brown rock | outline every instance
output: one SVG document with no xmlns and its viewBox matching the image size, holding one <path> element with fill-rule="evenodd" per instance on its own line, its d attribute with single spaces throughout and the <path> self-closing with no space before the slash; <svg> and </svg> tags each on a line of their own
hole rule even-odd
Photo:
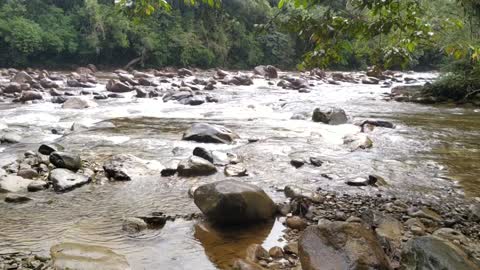
<svg viewBox="0 0 480 270">
<path fill-rule="evenodd" d="M 298 216 L 294 216 L 286 219 L 286 223 L 287 227 L 301 231 L 307 228 L 308 225 L 306 221 L 300 217 Z"/>
<path fill-rule="evenodd" d="M 303 270 L 349 269 L 358 270 L 367 269 L 388 270 L 392 269 L 389 263 L 388 259 L 374 233 L 362 225 L 357 223 L 336 222 L 332 222 L 316 226 L 311 226 L 306 229 L 299 240 L 299 255 Z"/>
<path fill-rule="evenodd" d="M 277 259 L 285 257 L 284 256 L 284 252 L 282 248 L 281 247 L 275 246 L 276 247 L 272 247 L 269 251 L 269 255 L 273 258 Z"/>
</svg>

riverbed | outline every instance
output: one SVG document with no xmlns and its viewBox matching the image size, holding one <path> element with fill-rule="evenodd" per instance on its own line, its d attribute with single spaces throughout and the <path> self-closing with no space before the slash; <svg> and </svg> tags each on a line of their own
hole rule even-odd
<svg viewBox="0 0 480 270">
<path fill-rule="evenodd" d="M 200 145 L 210 150 L 230 151 L 241 157 L 249 173 L 242 181 L 259 185 L 278 203 L 285 199 L 282 190 L 286 185 L 297 185 L 310 190 L 318 189 L 349 193 L 360 193 L 373 196 L 379 193 L 405 197 L 437 200 L 447 195 L 473 197 L 480 196 L 480 109 L 402 103 L 384 100 L 390 89 L 375 85 L 344 83 L 334 85 L 312 80 L 309 93 L 301 93 L 271 85 L 265 79 L 255 79 L 252 86 L 219 85 L 212 93 L 220 102 L 189 106 L 170 101 L 165 103 L 161 98 L 140 99 L 126 93 L 125 98 L 97 101 L 98 107 L 79 110 L 62 109 L 61 105 L 45 102 L 34 104 L 0 104 L 0 121 L 22 134 L 22 142 L 14 145 L 0 145 L 0 165 L 5 165 L 29 150 L 36 150 L 41 143 L 57 142 L 80 154 L 85 159 L 101 163 L 113 154 L 125 153 L 164 164 L 170 160 L 187 158 L 196 146 Z M 91 184 L 67 193 L 57 194 L 51 191 L 29 194 L 33 202 L 20 205 L 0 203 L 0 253 L 25 250 L 47 255 L 52 245 L 62 242 L 75 242 L 106 246 L 126 256 L 133 269 L 224 269 L 235 257 L 242 257 L 248 244 L 262 243 L 266 248 L 282 244 L 283 225 L 278 222 L 214 233 L 202 221 L 181 219 L 167 223 L 163 229 L 131 234 L 122 230 L 122 218 L 158 212 L 174 215 L 187 215 L 199 212 L 187 192 L 191 187 L 227 178 L 221 172 L 211 176 L 190 178 L 150 176 L 123 182 Z M 234 144 L 202 144 L 180 140 L 183 132 L 195 122 L 207 122 L 226 126 L 241 136 Z M 367 133 L 373 142 L 373 148 L 365 150 L 353 150 L 343 144 L 343 137 L 361 132 L 357 124 L 368 119 L 389 121 L 395 124 L 395 129 L 377 128 Z M 344 109 L 349 117 L 349 124 L 335 126 L 316 123 L 310 120 L 291 120 L 294 114 L 310 114 L 316 108 L 327 108 L 332 106 Z M 387 180 L 388 185 L 383 187 L 354 187 L 346 185 L 345 181 L 377 173 Z M 316 156 L 324 162 L 321 167 L 304 166 L 298 169 L 289 164 L 294 157 L 306 158 Z M 437 73 L 408 74 L 420 83 L 435 80 Z M 52 129 L 69 129 L 74 123 L 83 129 L 63 135 L 52 134 Z M 103 91 L 110 73 L 97 73 L 100 82 L 94 90 Z M 200 73 L 198 77 L 210 77 L 211 73 Z"/>
</svg>

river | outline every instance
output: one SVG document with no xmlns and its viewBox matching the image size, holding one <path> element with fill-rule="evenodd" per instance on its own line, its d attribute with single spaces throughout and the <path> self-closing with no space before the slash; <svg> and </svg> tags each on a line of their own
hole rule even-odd
<svg viewBox="0 0 480 270">
<path fill-rule="evenodd" d="M 383 94 L 391 90 L 377 85 L 350 84 L 332 85 L 314 81 L 309 93 L 301 93 L 269 85 L 264 79 L 254 79 L 254 86 L 221 86 L 211 92 L 219 99 L 219 103 L 207 103 L 200 106 L 187 106 L 172 102 L 164 103 L 161 99 L 137 99 L 128 93 L 125 98 L 100 101 L 98 107 L 79 110 L 65 110 L 59 104 L 43 103 L 25 105 L 0 103 L 0 120 L 23 135 L 22 143 L 11 146 L 0 145 L 0 165 L 5 165 L 27 150 L 35 150 L 43 142 L 55 141 L 81 154 L 82 158 L 99 162 L 116 153 L 126 153 L 164 163 L 170 160 L 188 157 L 198 143 L 181 141 L 182 132 L 195 122 L 205 122 L 221 124 L 237 132 L 242 138 L 232 145 L 203 145 L 210 150 L 232 151 L 242 157 L 250 175 L 241 180 L 259 185 L 278 202 L 285 200 L 281 190 L 285 185 L 294 184 L 313 190 L 318 189 L 367 194 L 386 193 L 409 197 L 441 198 L 445 193 L 471 197 L 480 196 L 480 109 L 433 106 L 385 101 Z M 277 244 L 282 235 L 283 226 L 279 222 L 214 234 L 209 234 L 200 222 L 179 219 L 168 223 L 162 230 L 148 230 L 138 234 L 129 234 L 122 230 L 122 218 L 159 211 L 172 215 L 183 215 L 199 212 L 187 194 L 190 187 L 226 178 L 221 172 L 212 176 L 195 178 L 163 177 L 144 177 L 128 182 L 91 184 L 64 194 L 57 194 L 51 191 L 29 194 L 35 201 L 21 205 L 0 203 L 0 253 L 15 250 L 24 250 L 47 254 L 50 247 L 58 242 L 78 242 L 106 246 L 126 256 L 133 269 L 213 269 L 224 268 L 232 258 L 241 256 L 246 246 L 252 243 L 262 243 L 267 247 Z M 396 125 L 395 129 L 377 128 L 368 134 L 374 142 L 373 149 L 353 151 L 343 144 L 343 136 L 358 133 L 360 128 L 354 124 L 366 119 L 391 121 Z M 306 120 L 291 120 L 292 115 L 298 113 L 311 113 L 315 107 L 338 106 L 346 111 L 351 123 L 334 127 Z M 390 185 L 380 188 L 346 186 L 345 180 L 365 176 L 371 174 L 382 175 Z M 321 168 L 307 167 L 296 169 L 289 164 L 291 157 L 303 157 L 316 156 L 325 162 Z M 51 134 L 53 128 L 69 129 L 73 123 L 84 125 L 86 129 L 63 136 Z M 415 73 L 407 76 L 419 78 L 420 82 L 434 80 L 436 73 Z M 103 92 L 109 73 L 100 73 L 98 90 Z M 259 142 L 249 143 L 250 138 L 256 138 Z"/>
</svg>

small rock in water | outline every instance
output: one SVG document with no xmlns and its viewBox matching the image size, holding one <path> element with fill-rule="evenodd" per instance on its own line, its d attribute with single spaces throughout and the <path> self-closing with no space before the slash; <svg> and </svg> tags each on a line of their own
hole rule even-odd
<svg viewBox="0 0 480 270">
<path fill-rule="evenodd" d="M 97 107 L 99 105 L 94 102 L 94 101 L 81 97 L 71 97 L 73 98 L 69 98 L 63 103 L 62 108 L 65 109 L 81 109 Z"/>
<path fill-rule="evenodd" d="M 58 168 L 60 169 L 55 169 L 50 172 L 49 179 L 52 182 L 54 190 L 57 192 L 64 192 L 72 190 L 76 188 L 84 185 L 90 182 L 92 180 L 88 177 L 80 174 L 77 174 L 69 170 Z"/>
<path fill-rule="evenodd" d="M 19 176 L 26 179 L 33 179 L 39 177 L 39 175 L 37 171 L 33 169 L 21 169 L 17 172 L 17 176 Z"/>
<path fill-rule="evenodd" d="M 248 247 L 246 251 L 246 259 L 249 261 L 253 262 L 257 262 L 260 260 L 268 259 L 270 256 L 269 254 L 261 245 L 257 244 L 253 244 L 249 246 Z"/>
<path fill-rule="evenodd" d="M 25 203 L 31 201 L 32 199 L 28 197 L 22 195 L 16 194 L 8 194 L 5 198 L 5 202 L 8 203 Z"/>
<path fill-rule="evenodd" d="M 281 247 L 275 246 L 276 247 L 273 247 L 269 250 L 269 254 L 272 258 L 277 259 L 282 258 L 284 257 L 284 253 L 282 248 Z"/>
<path fill-rule="evenodd" d="M 287 227 L 301 231 L 302 231 L 307 228 L 308 225 L 306 221 L 300 217 L 298 216 L 292 216 L 294 217 L 289 217 L 286 219 L 286 223 Z"/>
<path fill-rule="evenodd" d="M 227 164 L 224 170 L 225 175 L 231 177 L 239 177 L 248 176 L 248 173 L 246 168 L 241 164 L 229 164 L 228 166 Z"/>
<path fill-rule="evenodd" d="M 214 162 L 214 158 L 212 155 L 211 151 L 209 151 L 202 147 L 196 147 L 193 151 L 193 155 L 196 156 L 200 157 L 212 163 Z"/>
<path fill-rule="evenodd" d="M 227 144 L 233 142 L 239 136 L 223 126 L 207 124 L 208 123 L 196 123 L 188 130 L 183 134 L 183 140 L 187 140 L 199 142 L 210 143 L 222 143 Z"/>
<path fill-rule="evenodd" d="M 183 176 L 189 177 L 194 176 L 205 176 L 213 174 L 217 172 L 216 167 L 209 161 L 197 156 L 192 156 L 188 159 L 180 162 L 177 168 L 178 175 Z"/>
<path fill-rule="evenodd" d="M 331 125 L 339 125 L 347 123 L 348 119 L 346 114 L 344 110 L 339 108 L 331 108 L 327 110 L 323 111 L 319 108 L 316 108 L 313 113 L 312 120 L 315 122 L 319 122 Z"/>
<path fill-rule="evenodd" d="M 304 166 L 305 162 L 305 160 L 298 158 L 294 158 L 296 159 L 292 159 L 290 162 L 291 165 L 298 169 L 299 168 L 303 166 Z"/>
<path fill-rule="evenodd" d="M 39 147 L 38 151 L 40 154 L 45 155 L 49 155 L 53 153 L 54 152 L 63 151 L 64 149 L 64 147 L 58 144 L 43 144 Z"/>
<path fill-rule="evenodd" d="M 127 218 L 123 220 L 122 230 L 132 233 L 136 233 L 141 231 L 147 229 L 148 225 L 147 224 L 143 219 L 131 217 L 132 218 Z"/>
<path fill-rule="evenodd" d="M 28 185 L 27 190 L 30 192 L 35 192 L 44 190 L 48 188 L 48 183 L 44 181 L 40 180 L 36 180 L 38 181 L 33 181 Z"/>
<path fill-rule="evenodd" d="M 70 170 L 75 171 L 79 170 L 82 166 L 82 161 L 79 155 L 73 154 L 74 153 L 62 152 L 53 152 L 52 154 L 51 152 L 49 159 L 52 164 L 56 167 L 58 168 L 62 168 Z"/>
<path fill-rule="evenodd" d="M 346 183 L 351 186 L 363 186 L 374 185 L 376 182 L 374 178 L 370 179 L 371 178 L 364 178 L 360 177 L 352 180 L 347 181 Z"/>
<path fill-rule="evenodd" d="M 178 167 L 179 161 L 175 160 L 172 160 L 166 165 L 164 169 L 161 170 L 161 176 L 166 177 L 172 176 L 176 174 L 177 173 L 177 169 Z"/>
<path fill-rule="evenodd" d="M 15 133 L 10 132 L 2 135 L 0 139 L 1 143 L 7 143 L 12 144 L 19 143 L 22 139 L 23 138 L 19 135 Z"/>
<path fill-rule="evenodd" d="M 323 161 L 318 158 L 314 157 L 310 157 L 310 163 L 314 166 L 319 167 L 323 165 Z"/>
<path fill-rule="evenodd" d="M 360 133 L 358 134 L 352 135 L 344 137 L 344 144 L 350 146 L 352 150 L 363 149 L 368 149 L 373 147 L 373 143 L 371 139 L 365 134 L 364 133 Z"/>
</svg>

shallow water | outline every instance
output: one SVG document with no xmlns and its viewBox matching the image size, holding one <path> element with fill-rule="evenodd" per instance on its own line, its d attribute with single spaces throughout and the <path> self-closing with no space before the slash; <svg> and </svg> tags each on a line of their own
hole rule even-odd
<svg viewBox="0 0 480 270">
<path fill-rule="evenodd" d="M 212 92 L 221 102 L 197 106 L 185 106 L 172 102 L 164 103 L 159 99 L 136 99 L 127 94 L 127 98 L 99 102 L 99 107 L 82 110 L 62 110 L 58 104 L 47 103 L 27 105 L 0 104 L 0 120 L 24 134 L 23 143 L 13 146 L 0 145 L 0 165 L 6 164 L 27 150 L 37 149 L 41 142 L 56 141 L 81 154 L 83 158 L 100 162 L 114 153 L 127 153 L 165 163 L 171 160 L 188 157 L 197 143 L 181 141 L 182 132 L 193 123 L 202 121 L 224 125 L 236 131 L 242 137 L 233 145 L 202 145 L 211 150 L 232 151 L 241 156 L 251 175 L 241 180 L 262 186 L 277 202 L 284 199 L 279 189 L 291 183 L 313 190 L 319 188 L 337 191 L 371 193 L 385 192 L 415 197 L 440 197 L 446 193 L 464 193 L 468 196 L 480 196 L 480 112 L 474 109 L 431 106 L 383 101 L 382 94 L 390 91 L 379 86 L 355 84 L 331 85 L 315 83 L 310 94 L 270 87 L 265 80 L 255 80 L 255 86 L 222 86 Z M 169 223 L 161 230 L 148 230 L 139 234 L 129 234 L 121 230 L 122 218 L 162 211 L 170 215 L 197 213 L 197 209 L 186 193 L 191 186 L 226 178 L 221 172 L 213 176 L 196 178 L 179 178 L 143 177 L 124 183 L 92 184 L 65 194 L 49 192 L 29 194 L 35 202 L 21 205 L 0 204 L 0 253 L 12 250 L 31 250 L 46 254 L 52 244 L 67 241 L 104 245 L 126 255 L 133 269 L 210 269 L 227 268 L 233 258 L 243 257 L 246 246 L 252 243 L 263 243 L 266 248 L 280 243 L 282 227 L 279 222 L 225 232 L 212 233 L 213 229 L 196 221 L 177 220 Z M 345 110 L 353 123 L 366 119 L 379 119 L 395 122 L 396 129 L 377 128 L 369 134 L 375 144 L 371 150 L 353 152 L 343 144 L 343 136 L 358 133 L 361 128 L 352 124 L 330 126 L 303 120 L 289 120 L 294 113 L 312 112 L 314 107 L 337 106 Z M 390 185 L 381 189 L 348 187 L 343 182 L 348 179 L 367 175 L 371 173 L 383 175 Z M 312 157 L 319 157 L 326 163 L 320 168 L 306 166 L 296 170 L 289 163 L 291 157 Z M 50 134 L 51 128 L 70 128 L 73 122 L 87 125 L 89 129 L 62 136 Z M 413 76 L 431 79 L 437 75 L 424 73 Z M 257 143 L 248 143 L 248 138 L 259 138 Z M 115 127 L 106 126 L 105 122 L 113 123 Z"/>
</svg>

